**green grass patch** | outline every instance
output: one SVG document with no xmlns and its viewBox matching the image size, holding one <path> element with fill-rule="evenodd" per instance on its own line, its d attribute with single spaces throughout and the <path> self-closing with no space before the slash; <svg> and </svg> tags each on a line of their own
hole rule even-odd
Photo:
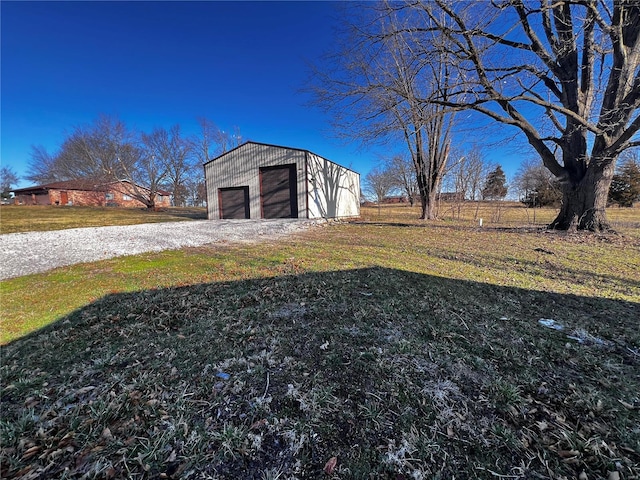
<svg viewBox="0 0 640 480">
<path fill-rule="evenodd" d="M 207 218 L 206 208 L 169 208 L 156 211 L 147 209 L 129 208 L 95 207 L 39 206 L 0 206 L 0 234 L 34 231 L 48 231 L 72 228 L 153 223 Z"/>
<path fill-rule="evenodd" d="M 3 342 L 2 357 L 1 477 L 68 478 L 529 478 L 607 478 L 612 471 L 627 479 L 640 477 L 640 277 L 640 242 L 632 229 L 616 235 L 570 235 L 504 227 L 480 229 L 458 221 L 419 222 L 413 217 L 377 217 L 375 210 L 371 221 L 331 224 L 274 243 L 196 248 L 118 258 L 0 282 Z M 538 320 L 551 318 L 564 326 L 562 331 L 544 327 Z M 324 468 L 334 456 L 338 462 L 329 475 Z"/>
</svg>

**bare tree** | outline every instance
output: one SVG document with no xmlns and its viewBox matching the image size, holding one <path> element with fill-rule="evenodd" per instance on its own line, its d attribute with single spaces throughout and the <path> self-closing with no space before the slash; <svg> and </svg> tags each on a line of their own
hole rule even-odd
<svg viewBox="0 0 640 480">
<path fill-rule="evenodd" d="M 234 126 L 232 131 L 226 131 L 218 129 L 216 133 L 214 138 L 215 138 L 219 148 L 219 154 L 224 153 L 238 146 L 243 143 L 243 138 L 241 134 L 239 126 Z"/>
<path fill-rule="evenodd" d="M 43 146 L 32 146 L 30 169 L 28 179 L 42 183 L 75 179 L 86 178 L 98 181 L 110 181 L 124 176 L 126 171 L 132 170 L 138 158 L 138 151 L 135 137 L 121 121 L 107 116 L 101 115 L 92 124 L 75 127 L 69 135 L 64 139 L 60 148 L 55 154 L 49 154 Z"/>
<path fill-rule="evenodd" d="M 56 155 L 49 154 L 44 146 L 32 146 L 31 151 L 28 174 L 27 173 L 26 179 L 35 183 L 44 184 L 62 180 L 59 176 L 55 169 L 55 165 Z"/>
<path fill-rule="evenodd" d="M 187 203 L 190 206 L 206 206 L 206 187 L 202 169 L 194 167 L 191 170 L 185 182 L 185 188 Z"/>
<path fill-rule="evenodd" d="M 163 188 L 169 171 L 163 161 L 152 153 L 142 147 L 137 149 L 137 161 L 130 167 L 125 168 L 122 176 L 115 179 L 117 182 L 121 182 L 122 188 L 122 193 L 130 195 L 144 204 L 150 209 L 155 208 L 156 197 Z"/>
<path fill-rule="evenodd" d="M 189 194 L 192 200 L 198 204 L 206 203 L 206 188 L 204 180 L 204 176 L 203 165 L 220 155 L 238 146 L 244 141 L 239 127 L 233 127 L 232 132 L 222 130 L 211 120 L 201 116 L 198 120 L 200 128 L 200 132 L 196 135 L 191 136 L 187 141 L 191 157 L 195 161 L 193 167 L 190 171 Z"/>
<path fill-rule="evenodd" d="M 394 177 L 390 171 L 384 168 L 379 167 L 375 167 L 366 174 L 364 184 L 364 190 L 375 199 L 379 207 L 385 197 L 389 194 L 391 190 L 397 187 Z"/>
<path fill-rule="evenodd" d="M 431 40 L 435 33 L 447 40 L 440 45 L 459 74 L 460 83 L 443 94 L 436 89 L 429 100 L 433 103 L 453 110 L 468 109 L 476 111 L 496 122 L 517 128 L 540 156 L 545 166 L 561 181 L 563 194 L 562 208 L 550 228 L 574 230 L 581 229 L 599 231 L 608 229 L 605 206 L 617 158 L 625 149 L 640 144 L 636 134 L 640 128 L 640 117 L 636 114 L 640 103 L 640 3 L 635 0 L 586 0 L 582 1 L 546 0 L 527 2 L 520 0 L 451 2 L 447 0 L 424 2 L 409 0 L 393 6 L 412 21 L 390 33 L 399 36 L 422 33 L 425 40 L 415 43 L 414 55 L 429 55 L 438 45 Z"/>
<path fill-rule="evenodd" d="M 187 192 L 186 194 L 185 182 L 191 167 L 191 144 L 184 139 L 181 135 L 179 125 L 175 125 L 168 130 L 161 128 L 157 128 L 149 134 L 142 134 L 142 141 L 145 147 L 147 156 L 154 156 L 154 163 L 158 163 L 163 166 L 163 175 L 162 180 L 166 183 L 173 194 L 174 205 L 183 207 L 186 203 Z"/>
<path fill-rule="evenodd" d="M 222 130 L 211 120 L 201 116 L 198 120 L 200 131 L 198 135 L 192 136 L 189 140 L 191 152 L 200 164 L 203 165 L 218 156 L 240 145 L 243 140 L 239 127 L 234 127 L 232 132 Z"/>
<path fill-rule="evenodd" d="M 455 152 L 451 155 L 452 159 L 446 173 L 447 185 L 452 191 L 456 193 L 455 199 L 458 217 L 459 218 L 461 214 L 462 203 L 466 200 L 475 201 L 481 198 L 481 190 L 485 179 L 489 170 L 489 165 L 484 158 L 482 152 L 478 146 L 474 146 L 467 151 Z M 477 218 L 479 204 L 476 203 L 474 218 Z"/>
<path fill-rule="evenodd" d="M 19 179 L 17 174 L 15 172 L 11 167 L 4 166 L 0 168 L 0 195 L 3 200 L 8 199 L 13 185 L 17 185 Z"/>
<path fill-rule="evenodd" d="M 385 162 L 385 169 L 388 170 L 392 177 L 394 182 L 406 195 L 409 202 L 412 207 L 419 195 L 415 171 L 412 160 L 406 156 L 398 155 L 394 155 Z"/>
<path fill-rule="evenodd" d="M 430 82 L 429 91 L 440 91 L 446 98 L 450 72 L 444 56 L 431 57 L 425 62 L 420 62 L 416 65 L 412 58 L 412 38 L 400 38 L 394 35 L 392 39 L 397 40 L 390 48 L 395 67 L 392 86 L 398 97 L 392 99 L 393 105 L 387 105 L 394 115 L 397 125 L 401 130 L 412 157 L 421 203 L 421 219 L 433 219 L 437 217 L 437 196 L 440 191 L 449 156 L 453 123 L 453 115 L 446 112 L 445 108 L 437 104 L 425 103 L 419 98 L 418 85 L 428 78 Z M 391 15 L 392 22 L 397 22 L 398 18 Z"/>
<path fill-rule="evenodd" d="M 120 182 L 122 193 L 129 195 L 142 202 L 149 208 L 155 208 L 155 198 L 167 174 L 166 170 L 155 155 L 149 154 L 142 149 L 137 134 L 116 118 L 101 115 L 91 124 L 76 127 L 64 140 L 58 152 L 54 155 L 49 155 L 43 148 L 33 148 L 30 179 L 52 181 L 79 179 L 88 179 L 96 183 Z"/>
<path fill-rule="evenodd" d="M 140 159 L 141 153 L 135 133 L 127 128 L 125 124 L 117 118 L 101 115 L 91 124 L 76 127 L 72 132 L 63 142 L 59 152 L 55 158 L 54 167 L 56 174 L 62 179 L 72 179 L 85 178 L 103 182 L 122 180 L 135 181 L 136 164 Z"/>
<path fill-rule="evenodd" d="M 476 146 L 467 152 L 464 157 L 463 168 L 466 180 L 465 181 L 465 194 L 468 199 L 475 201 L 481 198 L 482 183 L 488 174 L 491 166 L 485 159 L 481 150 Z"/>
<path fill-rule="evenodd" d="M 561 187 L 555 176 L 547 169 L 544 166 L 539 158 L 523 161 L 514 178 L 514 186 L 519 193 L 522 202 L 531 207 L 537 207 L 551 205 L 556 206 L 560 204 L 562 197 Z"/>
<path fill-rule="evenodd" d="M 449 68 L 447 54 L 441 49 L 431 49 L 429 53 L 415 54 L 416 41 L 415 34 L 408 26 L 406 16 L 390 3 L 357 5 L 365 17 L 346 27 L 347 39 L 342 50 L 332 57 L 326 68 L 316 70 L 317 85 L 313 89 L 318 104 L 333 113 L 338 129 L 342 134 L 368 142 L 372 140 L 402 139 L 408 148 L 421 200 L 421 218 L 430 219 L 436 216 L 436 198 L 440 188 L 449 154 L 454 115 L 444 106 L 426 101 L 436 91 L 447 99 L 449 85 L 456 73 Z M 432 41 L 439 41 L 442 37 L 434 36 Z"/>
<path fill-rule="evenodd" d="M 476 145 L 467 151 L 456 151 L 451 154 L 452 159 L 446 173 L 447 179 L 446 186 L 456 192 L 460 192 L 465 199 L 474 200 L 480 198 L 480 193 L 483 182 L 489 170 L 489 165 L 484 159 L 482 151 Z"/>
</svg>

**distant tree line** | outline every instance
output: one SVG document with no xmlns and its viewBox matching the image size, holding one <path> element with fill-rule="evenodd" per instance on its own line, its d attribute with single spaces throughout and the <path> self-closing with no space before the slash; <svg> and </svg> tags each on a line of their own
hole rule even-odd
<svg viewBox="0 0 640 480">
<path fill-rule="evenodd" d="M 99 183 L 126 181 L 132 185 L 132 196 L 150 208 L 155 208 L 155 199 L 159 191 L 171 191 L 174 206 L 185 206 L 202 205 L 207 201 L 202 164 L 242 143 L 242 138 L 237 128 L 232 132 L 226 132 L 217 127 L 212 121 L 205 118 L 198 119 L 200 130 L 198 135 L 185 136 L 178 124 L 166 129 L 161 127 L 148 132 L 138 132 L 128 127 L 119 119 L 101 114 L 96 120 L 89 124 L 76 127 L 63 140 L 58 150 L 52 154 L 42 147 L 33 147 L 27 179 L 36 183 L 48 183 L 67 180 L 87 179 Z"/>
<path fill-rule="evenodd" d="M 442 193 L 446 190 L 450 197 L 459 203 L 468 200 L 501 200 L 506 197 L 508 190 L 506 175 L 500 165 L 491 165 L 487 163 L 478 147 L 474 147 L 467 152 L 455 152 L 451 153 L 438 188 L 435 192 L 435 199 L 442 199 Z M 363 189 L 366 197 L 373 199 L 378 203 L 382 203 L 386 197 L 392 194 L 399 194 L 407 199 L 408 203 L 412 206 L 420 199 L 420 191 L 414 171 L 412 160 L 401 155 L 394 155 L 373 168 L 365 177 L 363 184 Z"/>
</svg>

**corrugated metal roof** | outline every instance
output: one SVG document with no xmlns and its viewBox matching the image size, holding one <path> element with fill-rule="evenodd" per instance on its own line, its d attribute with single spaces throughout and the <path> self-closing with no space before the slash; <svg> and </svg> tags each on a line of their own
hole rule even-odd
<svg viewBox="0 0 640 480">
<path fill-rule="evenodd" d="M 260 142 L 248 141 L 214 158 L 203 164 L 205 166 L 214 161 L 248 145 L 251 144 L 284 149 L 298 151 L 307 153 L 312 154 L 331 162 L 341 166 L 341 167 L 353 172 L 359 175 L 359 173 L 351 169 L 319 155 L 307 149 L 303 149 L 294 147 L 290 147 Z"/>
</svg>

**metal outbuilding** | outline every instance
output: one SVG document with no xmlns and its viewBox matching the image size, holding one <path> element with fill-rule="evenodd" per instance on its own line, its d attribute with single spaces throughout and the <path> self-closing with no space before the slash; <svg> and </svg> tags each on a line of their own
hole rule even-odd
<svg viewBox="0 0 640 480">
<path fill-rule="evenodd" d="M 204 164 L 209 219 L 304 218 L 310 219 L 356 217 L 360 214 L 360 177 L 357 173 L 306 150 L 253 142 L 249 141 Z"/>
</svg>

